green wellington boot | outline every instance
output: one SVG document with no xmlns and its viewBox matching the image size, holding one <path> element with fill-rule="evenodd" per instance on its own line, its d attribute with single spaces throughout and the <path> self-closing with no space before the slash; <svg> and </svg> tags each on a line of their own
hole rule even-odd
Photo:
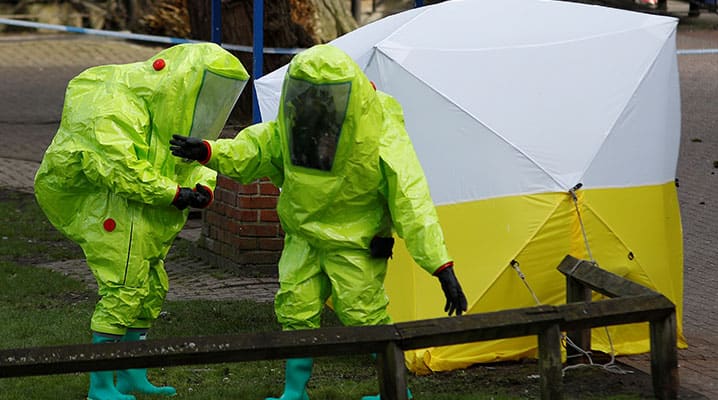
<svg viewBox="0 0 718 400">
<path fill-rule="evenodd" d="M 99 371 L 97 372 L 90 372 L 90 385 L 87 398 L 89 400 L 135 400 L 134 396 L 124 394 L 118 391 L 114 383 L 114 371 Z M 109 336 L 105 336 L 94 333 L 93 334 L 92 344 L 119 342 L 119 338 L 114 338 Z"/>
<path fill-rule="evenodd" d="M 286 362 L 285 385 L 284 392 L 280 398 L 267 398 L 264 400 L 310 400 L 306 391 L 306 386 L 310 378 L 313 364 L 313 358 L 297 358 L 295 359 L 288 359 Z"/>
<path fill-rule="evenodd" d="M 156 386 L 149 382 L 147 378 L 147 369 L 130 369 L 118 371 L 117 388 L 120 393 L 137 393 L 155 395 L 172 396 L 176 395 L 176 391 L 174 387 L 168 386 Z M 146 337 L 146 331 L 142 330 L 129 330 L 121 340 L 127 342 L 144 340 Z"/>
</svg>

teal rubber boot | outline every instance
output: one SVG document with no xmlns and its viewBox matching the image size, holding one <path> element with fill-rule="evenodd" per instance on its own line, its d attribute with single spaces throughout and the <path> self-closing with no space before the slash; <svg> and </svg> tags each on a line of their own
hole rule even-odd
<svg viewBox="0 0 718 400">
<path fill-rule="evenodd" d="M 87 399 L 90 400 L 135 400 L 134 396 L 124 394 L 118 391 L 114 383 L 114 371 L 99 371 L 97 372 L 90 372 L 90 384 Z M 119 338 L 115 338 L 94 333 L 93 332 L 92 344 L 119 342 Z"/>
<path fill-rule="evenodd" d="M 311 376 L 313 362 L 313 358 L 297 358 L 295 359 L 288 359 L 286 362 L 285 385 L 284 392 L 280 398 L 267 398 L 264 400 L 309 400 L 309 397 L 306 391 L 306 386 Z"/>
<path fill-rule="evenodd" d="M 156 386 L 149 382 L 147 378 L 147 369 L 130 369 L 118 371 L 117 388 L 120 393 L 135 393 L 155 395 L 170 396 L 176 395 L 176 388 L 169 386 Z M 128 342 L 144 340 L 146 337 L 146 331 L 138 330 L 128 330 L 122 341 Z"/>
</svg>

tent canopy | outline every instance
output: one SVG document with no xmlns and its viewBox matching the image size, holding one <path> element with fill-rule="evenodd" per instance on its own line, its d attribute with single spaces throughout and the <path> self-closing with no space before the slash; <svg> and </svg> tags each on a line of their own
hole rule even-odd
<svg viewBox="0 0 718 400">
<path fill-rule="evenodd" d="M 555 269 L 565 254 L 595 259 L 599 265 L 665 294 L 677 304 L 680 330 L 682 294 L 682 240 L 678 204 L 674 183 L 680 139 L 680 97 L 675 42 L 677 19 L 603 7 L 549 0 L 454 0 L 402 12 L 368 24 L 331 42 L 353 57 L 379 89 L 393 95 L 404 107 L 406 126 L 425 172 L 459 276 L 470 300 L 470 313 L 536 305 L 535 300 L 511 264 L 518 262 L 528 285 L 544 305 L 565 302 L 564 279 Z M 442 294 L 435 281 L 413 265 L 410 256 L 400 248 L 391 263 L 387 286 L 391 300 L 390 311 L 396 320 L 438 317 L 442 310 Z M 505 341 L 431 349 L 415 354 L 414 369 L 452 369 L 479 362 L 535 355 L 535 339 L 514 339 Z M 612 328 L 610 340 L 602 330 L 595 333 L 595 349 L 622 354 L 648 351 L 646 324 Z M 274 119 L 286 66 L 255 81 L 263 120 Z M 581 187 L 574 196 L 568 192 L 579 183 Z"/>
</svg>

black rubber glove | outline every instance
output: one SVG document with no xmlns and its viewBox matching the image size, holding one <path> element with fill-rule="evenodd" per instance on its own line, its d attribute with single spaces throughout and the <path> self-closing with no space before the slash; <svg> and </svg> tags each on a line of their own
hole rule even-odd
<svg viewBox="0 0 718 400">
<path fill-rule="evenodd" d="M 170 141 L 170 149 L 173 155 L 190 160 L 196 160 L 202 162 L 207 162 L 209 154 L 208 148 L 204 141 L 198 138 L 182 136 L 175 133 Z"/>
<path fill-rule="evenodd" d="M 445 311 L 450 317 L 455 311 L 457 316 L 463 314 L 467 309 L 467 301 L 460 284 L 456 277 L 452 266 L 448 266 L 437 273 L 435 275 L 439 280 L 446 299 Z"/>
<path fill-rule="evenodd" d="M 173 205 L 180 210 L 183 210 L 192 204 L 195 200 L 196 195 L 193 189 L 189 188 L 182 187 L 178 187 L 178 189 L 172 204 Z"/>
<path fill-rule="evenodd" d="M 194 190 L 194 196 L 190 204 L 190 206 L 197 208 L 204 208 L 208 206 L 212 202 L 213 198 L 213 194 L 210 188 L 207 187 L 200 184 L 197 184 Z"/>
</svg>

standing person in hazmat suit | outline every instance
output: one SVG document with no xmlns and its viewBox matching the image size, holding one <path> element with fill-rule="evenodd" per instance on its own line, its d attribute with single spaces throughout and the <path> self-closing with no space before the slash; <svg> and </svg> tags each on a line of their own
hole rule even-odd
<svg viewBox="0 0 718 400">
<path fill-rule="evenodd" d="M 189 207 L 204 208 L 211 202 L 216 181 L 216 172 L 195 163 L 173 157 L 166 144 L 172 132 L 182 132 L 192 137 L 217 138 L 249 77 L 239 60 L 217 44 L 178 44 L 160 52 L 148 61 L 122 65 L 108 65 L 89 68 L 71 80 L 67 87 L 60 128 L 45 154 L 35 178 L 35 193 L 39 204 L 55 227 L 82 247 L 88 264 L 97 281 L 100 298 L 91 319 L 92 343 L 142 340 L 160 313 L 168 288 L 164 260 L 176 236 L 186 223 Z M 112 371 L 90 372 L 89 400 L 135 400 L 131 393 L 175 395 L 175 388 L 154 386 L 148 381 L 145 368 L 117 371 L 117 385 Z"/>
<path fill-rule="evenodd" d="M 290 63 L 282 91 L 277 120 L 253 125 L 239 132 L 234 139 L 206 141 L 174 135 L 170 148 L 176 156 L 197 160 L 225 175 L 245 183 L 267 176 L 281 189 L 277 209 L 285 235 L 284 249 L 278 265 L 280 287 L 275 299 L 275 313 L 284 330 L 319 328 L 322 309 L 329 297 L 340 321 L 346 326 L 389 324 L 391 320 L 386 310 L 388 303 L 383 284 L 393 244 L 392 229 L 404 240 L 418 266 L 438 277 L 447 299 L 445 311 L 459 315 L 467 309 L 466 299 L 454 272 L 424 174 L 405 129 L 401 107 L 392 97 L 376 90 L 357 64 L 344 52 L 330 45 L 317 45 L 296 55 Z M 286 385 L 281 400 L 307 400 L 306 386 L 311 374 L 312 358 L 286 360 Z"/>
</svg>

